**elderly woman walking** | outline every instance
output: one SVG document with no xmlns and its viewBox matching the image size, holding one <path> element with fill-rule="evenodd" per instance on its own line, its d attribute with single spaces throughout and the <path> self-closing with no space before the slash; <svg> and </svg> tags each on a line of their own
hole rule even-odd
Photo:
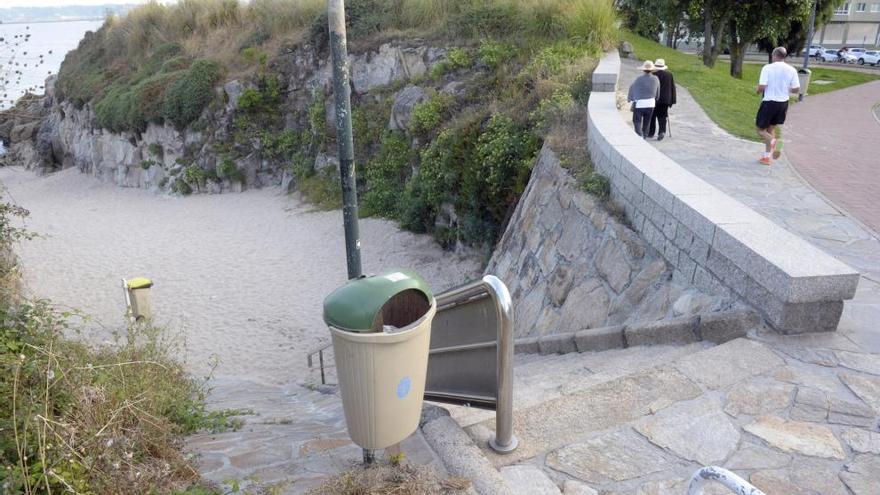
<svg viewBox="0 0 880 495">
<path fill-rule="evenodd" d="M 633 103 L 633 123 L 635 132 L 640 136 L 645 137 L 648 135 L 649 127 L 656 102 L 660 95 L 660 82 L 658 78 L 652 74 L 655 69 L 653 62 L 649 60 L 644 62 L 642 67 L 643 75 L 639 76 L 632 84 L 629 89 L 628 96 L 628 101 Z"/>
</svg>

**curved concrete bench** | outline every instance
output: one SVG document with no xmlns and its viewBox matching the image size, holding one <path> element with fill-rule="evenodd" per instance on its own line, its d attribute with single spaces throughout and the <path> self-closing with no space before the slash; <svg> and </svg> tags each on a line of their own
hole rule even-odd
<svg viewBox="0 0 880 495">
<path fill-rule="evenodd" d="M 773 327 L 784 334 L 836 330 L 843 308 L 843 301 L 854 297 L 859 278 L 858 272 L 788 231 L 691 173 L 636 135 L 623 119 L 616 105 L 616 93 L 620 62 L 618 54 L 612 51 L 603 58 L 593 75 L 593 86 L 588 105 L 588 146 L 595 168 L 609 179 L 613 199 L 622 206 L 634 227 L 674 268 L 674 278 L 708 291 L 733 293 L 756 307 Z"/>
</svg>

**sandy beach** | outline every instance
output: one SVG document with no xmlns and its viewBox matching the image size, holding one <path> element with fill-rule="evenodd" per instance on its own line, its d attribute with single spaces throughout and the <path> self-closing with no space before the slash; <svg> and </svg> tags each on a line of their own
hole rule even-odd
<svg viewBox="0 0 880 495">
<path fill-rule="evenodd" d="M 119 280 L 123 277 L 145 276 L 153 278 L 156 321 L 186 336 L 186 364 L 196 374 L 207 373 L 212 358 L 219 360 L 215 376 L 242 378 L 269 384 L 297 382 L 305 376 L 305 351 L 330 338 L 321 318 L 322 297 L 346 281 L 346 272 L 341 211 L 319 212 L 297 198 L 272 189 L 233 194 L 174 197 L 105 184 L 72 168 L 44 178 L 15 167 L 0 169 L 0 181 L 5 187 L 4 198 L 31 211 L 25 226 L 42 237 L 18 246 L 28 290 L 34 297 L 48 298 L 60 306 L 75 308 L 93 318 L 84 324 L 86 337 L 99 341 L 108 338 L 110 332 L 124 327 L 124 302 Z M 364 268 L 366 274 L 393 267 L 409 267 L 422 274 L 437 291 L 479 276 L 480 260 L 464 259 L 440 249 L 431 238 L 400 231 L 393 222 L 366 218 L 360 222 Z"/>
</svg>

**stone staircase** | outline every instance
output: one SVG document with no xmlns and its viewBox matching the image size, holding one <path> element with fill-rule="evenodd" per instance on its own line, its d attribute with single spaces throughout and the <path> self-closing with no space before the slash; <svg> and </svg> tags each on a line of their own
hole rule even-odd
<svg viewBox="0 0 880 495">
<path fill-rule="evenodd" d="M 783 337 L 758 329 L 744 337 L 717 346 L 704 341 L 681 346 L 643 346 L 597 352 L 542 355 L 516 354 L 514 377 L 514 430 L 520 443 L 516 452 L 501 457 L 487 448 L 487 441 L 494 431 L 494 412 L 444 405 L 489 462 L 500 474 L 512 494 L 685 494 L 688 477 L 699 468 L 712 463 L 732 470 L 769 494 L 846 495 L 880 495 L 880 358 L 837 334 Z M 202 469 L 208 479 L 220 482 L 232 479 L 284 486 L 282 493 L 301 493 L 327 477 L 358 464 L 361 451 L 348 440 L 341 405 L 333 387 L 271 386 L 220 380 L 214 392 L 214 408 L 252 408 L 257 414 L 245 417 L 245 427 L 237 432 L 198 435 L 188 442 L 191 449 L 200 452 Z M 402 445 L 409 462 L 431 466 L 444 476 L 448 473 L 420 430 Z M 706 493 L 726 493 L 721 489 L 709 489 Z"/>
<path fill-rule="evenodd" d="M 357 466 L 362 461 L 362 452 L 348 437 L 341 401 L 334 386 L 269 385 L 234 379 L 214 379 L 209 405 L 212 410 L 236 409 L 250 412 L 239 417 L 245 424 L 237 431 L 198 434 L 187 438 L 187 450 L 198 456 L 199 469 L 206 480 L 229 487 L 236 485 L 250 493 L 300 494 L 318 486 L 323 480 Z M 444 466 L 426 443 L 420 431 L 403 442 L 402 447 L 408 461 L 418 465 L 429 465 L 442 476 L 446 473 Z"/>
<path fill-rule="evenodd" d="M 638 347 L 621 350 L 558 356 L 527 356 L 517 366 L 514 429 L 521 445 L 514 453 L 500 456 L 483 446 L 494 429 L 494 419 L 468 411 L 452 411 L 484 454 L 500 472 L 513 494 L 684 494 L 690 474 L 705 465 L 718 465 L 732 470 L 768 494 L 851 495 L 880 495 L 880 368 L 878 355 L 860 353 L 852 343 L 835 335 L 780 339 L 772 334 L 757 334 L 751 339 L 738 339 L 721 345 L 693 344 L 682 347 Z M 716 486 L 705 493 L 729 493 Z"/>
</svg>

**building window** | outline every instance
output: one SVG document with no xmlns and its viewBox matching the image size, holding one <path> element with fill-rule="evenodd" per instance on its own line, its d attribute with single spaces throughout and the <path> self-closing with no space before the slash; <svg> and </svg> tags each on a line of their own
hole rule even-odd
<svg viewBox="0 0 880 495">
<path fill-rule="evenodd" d="M 880 3 L 873 3 L 871 7 L 871 12 L 874 13 L 880 12 Z"/>
<path fill-rule="evenodd" d="M 834 14 L 837 15 L 848 15 L 850 10 L 850 4 L 851 3 L 847 2 L 835 9 Z"/>
<path fill-rule="evenodd" d="M 858 13 L 865 12 L 867 7 L 867 4 L 865 3 L 857 3 L 856 6 L 856 12 Z"/>
</svg>

